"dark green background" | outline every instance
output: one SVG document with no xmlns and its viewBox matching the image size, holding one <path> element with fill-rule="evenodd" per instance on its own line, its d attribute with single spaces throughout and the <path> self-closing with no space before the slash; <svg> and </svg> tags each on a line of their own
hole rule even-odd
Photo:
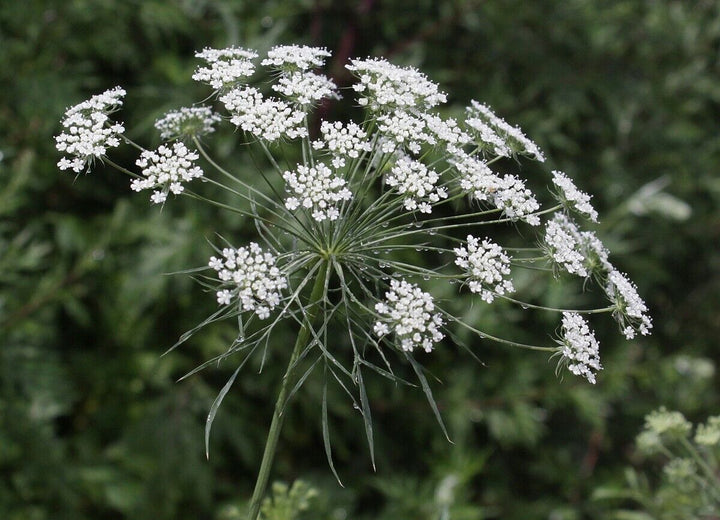
<svg viewBox="0 0 720 520">
<path fill-rule="evenodd" d="M 160 210 L 130 191 L 126 179 L 103 167 L 77 178 L 57 170 L 53 137 L 65 108 L 117 84 L 129 90 L 121 117 L 134 140 L 157 143 L 151 123 L 166 110 L 203 99 L 208 90 L 190 80 L 197 50 L 234 44 L 264 50 L 280 42 L 325 46 L 335 54 L 327 69 L 342 86 L 351 81 L 342 67 L 347 57 L 383 55 L 398 64 L 418 66 L 450 94 L 445 114 L 458 114 L 471 98 L 486 102 L 537 141 L 549 157 L 547 169 L 563 169 L 591 194 L 602 219 L 597 231 L 613 252 L 611 259 L 637 283 L 654 316 L 654 336 L 626 343 L 612 327 L 598 331 L 605 369 L 595 387 L 571 376 L 559 380 L 545 357 L 478 344 L 483 367 L 448 345 L 428 363 L 443 382 L 433 387 L 455 444 L 447 444 L 420 392 L 397 388 L 380 378 L 367 381 L 376 425 L 377 473 L 370 466 L 359 417 L 340 395 L 331 395 L 331 422 L 337 468 L 347 487 L 339 489 L 325 463 L 318 410 L 321 386 L 312 380 L 298 393 L 284 429 L 274 475 L 280 480 L 308 479 L 321 493 L 309 518 L 436 519 L 436 489 L 453 474 L 458 483 L 452 519 L 605 518 L 615 505 L 591 499 L 593 488 L 624 485 L 624 467 L 640 464 L 631 444 L 645 414 L 661 405 L 680 410 L 696 421 L 718 412 L 716 337 L 720 337 L 720 195 L 718 118 L 720 114 L 720 4 L 713 1 L 589 0 L 539 1 L 284 1 L 250 2 L 223 0 L 29 0 L 0 2 L 0 338 L 0 517 L 7 520 L 164 519 L 230 518 L 250 495 L 284 358 L 282 350 L 273 352 L 263 372 L 247 370 L 224 402 L 214 427 L 209 462 L 204 458 L 203 429 L 209 406 L 230 373 L 230 364 L 178 383 L 175 379 L 223 348 L 232 337 L 232 323 L 211 328 L 168 356 L 159 357 L 184 332 L 212 312 L 215 301 L 187 276 L 162 274 L 205 264 L 216 229 L 242 238 L 249 225 L 182 199 Z M 477 317 L 481 325 L 500 326 L 516 337 L 536 338 L 554 327 L 548 316 L 503 308 Z M 539 285 L 528 296 L 538 303 L 559 303 L 562 291 Z M 217 154 L 232 157 L 232 133 L 218 136 Z M 133 151 L 121 150 L 113 158 L 131 165 Z"/>
</svg>

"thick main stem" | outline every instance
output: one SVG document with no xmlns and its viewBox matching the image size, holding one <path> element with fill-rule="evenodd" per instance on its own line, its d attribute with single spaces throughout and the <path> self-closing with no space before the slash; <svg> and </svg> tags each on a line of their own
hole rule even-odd
<svg viewBox="0 0 720 520">
<path fill-rule="evenodd" d="M 320 309 L 322 299 L 324 295 L 327 275 L 327 266 L 324 262 L 319 265 L 316 277 L 310 297 L 308 310 L 299 332 L 285 373 L 282 379 L 279 393 L 277 399 L 254 491 L 249 505 L 248 520 L 257 520 L 262 500 L 266 490 L 284 418 L 283 412 L 294 377 L 297 360 L 303 350 L 309 343 L 311 336 L 311 329 L 314 325 Z"/>
</svg>

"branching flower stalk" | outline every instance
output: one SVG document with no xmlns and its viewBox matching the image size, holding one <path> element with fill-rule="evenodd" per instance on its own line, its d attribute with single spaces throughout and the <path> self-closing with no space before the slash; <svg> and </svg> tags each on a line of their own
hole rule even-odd
<svg viewBox="0 0 720 520">
<path fill-rule="evenodd" d="M 312 373 L 322 371 L 325 386 L 322 409 L 323 439 L 329 465 L 336 477 L 329 434 L 326 397 L 328 384 L 338 384 L 361 414 L 374 466 L 372 414 L 363 379 L 369 370 L 399 384 L 411 384 L 395 373 L 398 364 L 411 367 L 443 431 L 445 427 L 420 362 L 459 327 L 500 345 L 543 352 L 559 358 L 558 366 L 593 383 L 601 367 L 599 347 L 586 317 L 611 313 L 626 338 L 649 334 L 652 324 L 634 284 L 611 264 L 608 251 L 592 231 L 583 230 L 576 219 L 598 220 L 588 197 L 563 172 L 552 171 L 552 202 L 543 206 L 517 171 L 520 157 L 545 162 L 543 151 L 520 130 L 495 114 L 487 105 L 473 101 L 460 121 L 442 117 L 436 108 L 446 101 L 446 94 L 417 69 L 395 66 L 380 58 L 351 60 L 347 67 L 358 80 L 344 95 L 353 94 L 362 119 L 354 121 L 319 121 L 317 136 L 310 131 L 314 108 L 322 99 L 340 99 L 341 91 L 320 71 L 330 53 L 324 49 L 292 45 L 273 48 L 262 61 L 255 51 L 240 48 L 206 49 L 196 54 L 203 62 L 192 78 L 209 85 L 211 106 L 197 105 L 170 112 L 155 123 L 163 142 L 152 151 L 132 142 L 110 116 L 120 108 L 125 91 L 117 86 L 68 110 L 56 146 L 67 155 L 57 165 L 80 174 L 100 161 L 131 177 L 132 191 L 150 190 L 152 203 L 165 205 L 182 195 L 252 219 L 258 238 L 244 247 L 228 243 L 218 246 L 206 269 L 197 269 L 199 281 L 215 294 L 219 310 L 179 339 L 177 346 L 203 327 L 228 317 L 238 320 L 238 335 L 226 352 L 194 369 L 190 374 L 235 355 L 241 362 L 211 407 L 206 429 L 206 448 L 214 416 L 242 367 L 254 355 L 266 359 L 278 324 L 298 327 L 293 351 L 277 354 L 290 357 L 280 387 L 255 490 L 250 502 L 249 519 L 256 520 L 266 488 L 287 404 Z M 556 345 L 529 345 L 488 333 L 454 315 L 450 306 L 431 295 L 440 284 L 450 284 L 492 306 L 496 301 L 560 314 Z M 512 274 L 523 267 L 544 275 L 571 275 L 600 286 L 610 303 L 589 309 L 558 309 L 521 301 Z M 255 181 L 214 159 L 206 144 L 219 124 L 231 124 L 260 167 Z M 124 142 L 141 151 L 134 168 L 116 164 L 107 153 Z M 514 228 L 521 237 L 536 236 L 536 242 L 503 246 L 500 242 Z"/>
</svg>

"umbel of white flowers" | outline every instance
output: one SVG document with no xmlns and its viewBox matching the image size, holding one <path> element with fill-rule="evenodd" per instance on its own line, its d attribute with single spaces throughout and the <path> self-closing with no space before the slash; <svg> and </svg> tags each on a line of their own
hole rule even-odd
<svg viewBox="0 0 720 520">
<path fill-rule="evenodd" d="M 373 426 L 363 374 L 370 371 L 402 384 L 408 382 L 396 374 L 396 362 L 411 367 L 441 428 L 448 435 L 419 358 L 432 352 L 447 337 L 462 341 L 453 329 L 463 328 L 482 339 L 507 346 L 544 352 L 558 358 L 557 371 L 564 368 L 594 384 L 601 367 L 599 346 L 587 317 L 610 313 L 627 339 L 649 334 L 653 324 L 634 284 L 609 261 L 609 253 L 595 233 L 583 229 L 576 219 L 598 220 L 590 199 L 564 172 L 553 171 L 549 190 L 554 200 L 544 206 L 519 174 L 520 157 L 545 162 L 542 150 L 519 129 L 494 113 L 487 105 L 472 100 L 461 120 L 443 117 L 437 107 L 446 102 L 446 93 L 416 68 L 396 66 L 381 58 L 353 59 L 346 66 L 358 81 L 343 94 L 352 94 L 361 117 L 353 121 L 322 120 L 313 112 L 320 101 L 340 98 L 340 89 L 321 70 L 330 54 L 326 49 L 291 45 L 272 48 L 258 66 L 259 53 L 243 48 L 205 49 L 195 55 L 203 61 L 192 78 L 209 86 L 211 106 L 182 107 L 166 114 L 155 123 L 163 143 L 149 150 L 127 138 L 123 124 L 109 118 L 121 107 L 125 91 L 117 86 L 67 110 L 62 131 L 56 138 L 58 150 L 66 154 L 57 165 L 79 174 L 100 161 L 129 176 L 133 191 L 152 190 L 150 201 L 163 205 L 179 195 L 243 216 L 254 223 L 258 238 L 243 246 L 224 241 L 205 267 L 193 270 L 207 289 L 215 293 L 219 310 L 179 339 L 177 346 L 202 327 L 224 318 L 237 318 L 237 337 L 225 352 L 191 372 L 231 358 L 239 364 L 211 407 L 206 426 L 206 449 L 215 412 L 248 359 L 257 354 L 264 361 L 271 346 L 288 358 L 247 518 L 256 520 L 267 485 L 287 402 L 314 371 L 323 374 L 322 424 L 326 454 L 334 476 L 325 392 L 328 384 L 339 384 L 362 416 L 374 466 Z M 531 345 L 487 333 L 453 313 L 452 306 L 432 296 L 445 283 L 448 290 L 465 291 L 491 306 L 498 302 L 559 314 L 558 336 L 554 345 Z M 597 283 L 610 301 L 605 307 L 580 309 L 550 308 L 522 300 L 512 275 L 524 267 L 557 282 L 564 273 L 582 278 L 582 288 Z M 253 175 L 230 169 L 234 161 L 212 158 L 205 144 L 222 124 L 229 125 L 259 167 Z M 138 149 L 137 171 L 115 163 L 107 153 L 123 142 Z M 280 324 L 299 330 L 292 350 L 271 339 Z M 519 231 L 512 248 L 502 244 L 512 230 Z M 461 345 L 472 352 L 479 346 Z"/>
<path fill-rule="evenodd" d="M 585 315 L 610 312 L 626 338 L 649 334 L 653 324 L 634 284 L 609 261 L 609 253 L 594 232 L 582 229 L 577 219 L 598 220 L 590 199 L 564 172 L 553 171 L 550 182 L 554 203 L 544 207 L 519 174 L 518 157 L 544 162 L 546 156 L 523 132 L 494 113 L 487 105 L 472 100 L 463 120 L 444 118 L 436 108 L 447 100 L 440 88 L 414 67 L 398 67 L 381 58 L 353 59 L 345 66 L 358 80 L 345 94 L 355 95 L 362 117 L 355 122 L 321 120 L 312 126 L 314 108 L 323 99 L 340 99 L 340 89 L 320 71 L 330 54 L 326 49 L 292 45 L 273 48 L 258 65 L 258 52 L 235 47 L 203 50 L 196 55 L 204 61 L 192 77 L 212 88 L 212 106 L 184 107 L 166 114 L 155 123 L 164 142 L 150 151 L 125 137 L 123 124 L 109 118 L 122 106 L 125 91 L 117 86 L 67 110 L 56 147 L 66 154 L 57 166 L 80 174 L 99 160 L 131 176 L 133 191 L 152 190 L 151 202 L 165 205 L 169 194 L 188 196 L 252 218 L 261 234 L 249 246 L 223 247 L 208 263 L 215 275 L 204 279 L 215 291 L 220 308 L 212 319 L 239 316 L 240 330 L 231 352 L 252 352 L 266 341 L 277 324 L 288 319 L 310 328 L 312 333 L 303 347 L 329 362 L 330 370 L 347 376 L 356 385 L 359 368 L 370 366 L 393 378 L 386 346 L 413 364 L 415 351 L 432 352 L 450 327 L 464 327 L 484 338 L 511 346 L 543 350 L 560 357 L 559 366 L 594 383 L 601 366 L 598 344 Z M 504 299 L 512 304 L 554 311 L 562 316 L 556 346 L 528 345 L 490 335 L 453 315 L 429 292 L 441 282 L 454 283 L 459 290 L 467 289 L 488 304 Z M 550 309 L 521 301 L 512 280 L 513 271 L 529 265 L 538 272 L 538 254 L 555 277 L 564 272 L 598 284 L 610 300 L 607 307 L 588 309 Z M 204 144 L 221 123 L 236 127 L 238 138 L 265 156 L 273 173 L 262 172 L 262 183 L 248 182 L 242 172 L 232 172 L 210 156 Z M 525 237 L 536 227 L 541 230 L 526 248 L 505 248 L 490 236 L 490 224 L 514 223 Z M 344 368 L 324 338 L 335 320 L 345 329 L 354 354 L 350 368 Z M 139 148 L 136 172 L 116 164 L 107 154 L 123 141 Z M 218 189 L 235 195 L 236 205 L 217 200 Z M 313 301 L 306 296 L 319 278 L 323 281 Z M 426 261 L 444 256 L 452 258 L 431 266 Z M 414 249 L 429 251 L 432 255 L 408 254 Z"/>
</svg>

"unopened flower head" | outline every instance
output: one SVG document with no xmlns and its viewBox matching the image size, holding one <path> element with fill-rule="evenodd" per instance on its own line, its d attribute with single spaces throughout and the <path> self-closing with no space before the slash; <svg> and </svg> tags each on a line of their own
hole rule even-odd
<svg viewBox="0 0 720 520">
<path fill-rule="evenodd" d="M 329 98 L 340 99 L 336 86 L 332 80 L 323 75 L 310 72 L 302 72 L 298 71 L 281 76 L 272 88 L 276 91 L 283 95 L 295 104 L 306 109 L 316 104 L 324 98 Z"/>
<path fill-rule="evenodd" d="M 236 47 L 231 47 L 223 49 L 206 48 L 202 51 L 196 53 L 196 57 L 204 59 L 208 65 L 204 67 L 198 67 L 191 79 L 208 84 L 217 90 L 224 90 L 237 86 L 253 74 L 255 69 L 253 61 L 258 55 L 253 51 Z"/>
<path fill-rule="evenodd" d="M 622 334 L 628 339 L 633 339 L 638 331 L 641 335 L 649 335 L 652 328 L 652 321 L 648 314 L 647 306 L 637 292 L 637 287 L 621 272 L 614 270 L 609 273 L 605 291 L 615 308 L 614 316 L 620 325 Z"/>
<path fill-rule="evenodd" d="M 375 309 L 379 316 L 374 327 L 375 333 L 381 337 L 393 333 L 402 351 L 412 352 L 417 348 L 421 348 L 428 352 L 432 351 L 434 344 L 442 340 L 444 336 L 439 329 L 444 325 L 441 315 L 435 311 L 432 295 L 423 291 L 416 285 L 403 280 L 392 279 L 390 289 L 385 294 L 385 300 L 376 304 Z"/>
<path fill-rule="evenodd" d="M 360 93 L 359 103 L 373 112 L 415 108 L 425 110 L 446 102 L 446 95 L 438 89 L 438 85 L 429 80 L 424 74 L 412 67 L 398 67 L 380 58 L 371 58 L 366 60 L 354 59 L 346 68 L 359 78 L 359 82 L 353 85 L 356 92 Z"/>
<path fill-rule="evenodd" d="M 278 140 L 284 137 L 291 139 L 308 136 L 305 124 L 305 113 L 280 100 L 264 98 L 256 88 L 248 87 L 231 90 L 219 98 L 231 115 L 230 121 L 238 127 L 262 140 L 270 142 Z"/>
<path fill-rule="evenodd" d="M 560 201 L 565 204 L 571 209 L 575 210 L 593 222 L 597 222 L 597 213 L 590 202 L 590 196 L 578 189 L 570 178 L 562 172 L 557 170 L 552 172 L 553 176 L 553 182 L 559 190 L 557 194 Z"/>
<path fill-rule="evenodd" d="M 720 445 L 720 416 L 713 416 L 708 418 L 707 422 L 704 424 L 699 424 L 697 428 L 694 440 L 698 444 L 704 446 L 716 446 Z"/>
<path fill-rule="evenodd" d="M 332 55 L 324 48 L 294 45 L 284 45 L 274 47 L 269 51 L 266 58 L 261 63 L 262 65 L 272 67 L 280 70 L 284 72 L 307 71 L 324 66 L 325 58 Z"/>
<path fill-rule="evenodd" d="M 174 142 L 171 147 L 162 144 L 156 151 L 144 151 L 136 162 L 137 166 L 141 167 L 144 179 L 134 179 L 131 183 L 131 188 L 135 191 L 150 189 L 155 190 L 151 197 L 152 202 L 157 203 L 165 202 L 168 192 L 178 195 L 184 191 L 183 183 L 203 176 L 203 171 L 193 163 L 200 157 L 196 152 L 188 150 L 183 142 Z"/>
<path fill-rule="evenodd" d="M 691 431 L 692 427 L 691 423 L 678 411 L 669 411 L 664 407 L 662 407 L 646 415 L 644 429 L 657 435 L 662 439 L 673 440 L 683 439 L 688 437 Z"/>
<path fill-rule="evenodd" d="M 447 197 L 447 192 L 445 188 L 436 186 L 439 180 L 439 175 L 433 170 L 429 169 L 422 163 L 406 157 L 402 157 L 395 163 L 384 182 L 395 189 L 403 198 L 405 209 L 409 211 L 418 211 L 422 213 L 431 213 L 433 204 Z"/>
<path fill-rule="evenodd" d="M 241 247 L 237 249 L 229 248 L 222 249 L 222 258 L 212 256 L 208 265 L 217 272 L 221 285 L 216 294 L 218 303 L 222 305 L 230 305 L 234 302 L 238 302 L 239 308 L 243 311 L 253 311 L 261 320 L 269 317 L 271 311 L 280 304 L 282 291 L 287 288 L 287 279 L 283 272 L 277 267 L 275 256 L 265 251 L 255 242 L 251 242 L 249 247 Z"/>
<path fill-rule="evenodd" d="M 113 123 L 108 116 L 119 109 L 122 105 L 122 99 L 126 93 L 121 87 L 115 87 L 68 109 L 62 122 L 63 132 L 55 137 L 57 150 L 70 154 L 71 158 L 63 157 L 58 163 L 58 167 L 62 170 L 71 169 L 79 174 L 96 158 L 101 158 L 105 155 L 108 148 L 117 147 L 120 143 L 118 135 L 124 132 L 124 126 L 120 123 Z"/>
<path fill-rule="evenodd" d="M 468 110 L 470 117 L 470 126 L 476 129 L 481 137 L 485 135 L 490 140 L 486 144 L 494 150 L 497 155 L 506 156 L 503 152 L 506 146 L 512 154 L 519 154 L 526 155 L 540 162 L 544 162 L 546 158 L 535 143 L 526 137 L 524 133 L 518 127 L 510 125 L 503 119 L 498 116 L 486 105 L 473 100 Z M 473 120 L 484 123 L 487 129 Z"/>
<path fill-rule="evenodd" d="M 190 139 L 200 137 L 211 133 L 215 131 L 214 125 L 221 121 L 220 115 L 214 113 L 211 108 L 203 106 L 196 107 L 183 107 L 178 110 L 169 112 L 155 122 L 155 128 L 159 130 L 161 138 L 166 141 L 179 138 L 181 139 L 186 138 Z"/>
<path fill-rule="evenodd" d="M 299 164 L 296 172 L 287 171 L 282 175 L 287 185 L 286 189 L 292 195 L 285 200 L 285 206 L 291 211 L 301 207 L 307 209 L 311 214 L 313 219 L 319 222 L 328 219 L 332 221 L 337 220 L 340 215 L 338 206 L 341 201 L 349 201 L 352 197 L 352 193 L 347 189 L 345 180 L 335 175 L 331 169 L 320 162 L 314 167 L 307 167 Z"/>
<path fill-rule="evenodd" d="M 367 134 L 360 126 L 353 122 L 350 122 L 345 125 L 341 122 L 322 121 L 320 130 L 322 139 L 313 142 L 313 148 L 316 150 L 322 150 L 327 149 L 332 156 L 332 163 L 335 168 L 340 168 L 345 167 L 345 158 L 358 159 L 362 153 L 372 151 L 371 145 L 367 140 Z"/>
<path fill-rule="evenodd" d="M 473 293 L 479 293 L 482 299 L 488 303 L 493 303 L 496 294 L 501 295 L 514 292 L 514 287 L 511 280 L 507 277 L 510 273 L 510 259 L 501 247 L 486 238 L 481 241 L 473 236 L 468 234 L 466 246 L 453 249 L 456 255 L 455 264 L 464 269 L 467 277 L 467 285 Z"/>
<path fill-rule="evenodd" d="M 587 322 L 580 314 L 572 312 L 564 312 L 562 318 L 562 327 L 559 342 L 560 346 L 558 352 L 562 356 L 558 366 L 567 366 L 568 370 L 576 375 L 584 377 L 592 384 L 596 384 L 596 373 L 602 369 L 599 353 L 599 345 Z"/>
</svg>

